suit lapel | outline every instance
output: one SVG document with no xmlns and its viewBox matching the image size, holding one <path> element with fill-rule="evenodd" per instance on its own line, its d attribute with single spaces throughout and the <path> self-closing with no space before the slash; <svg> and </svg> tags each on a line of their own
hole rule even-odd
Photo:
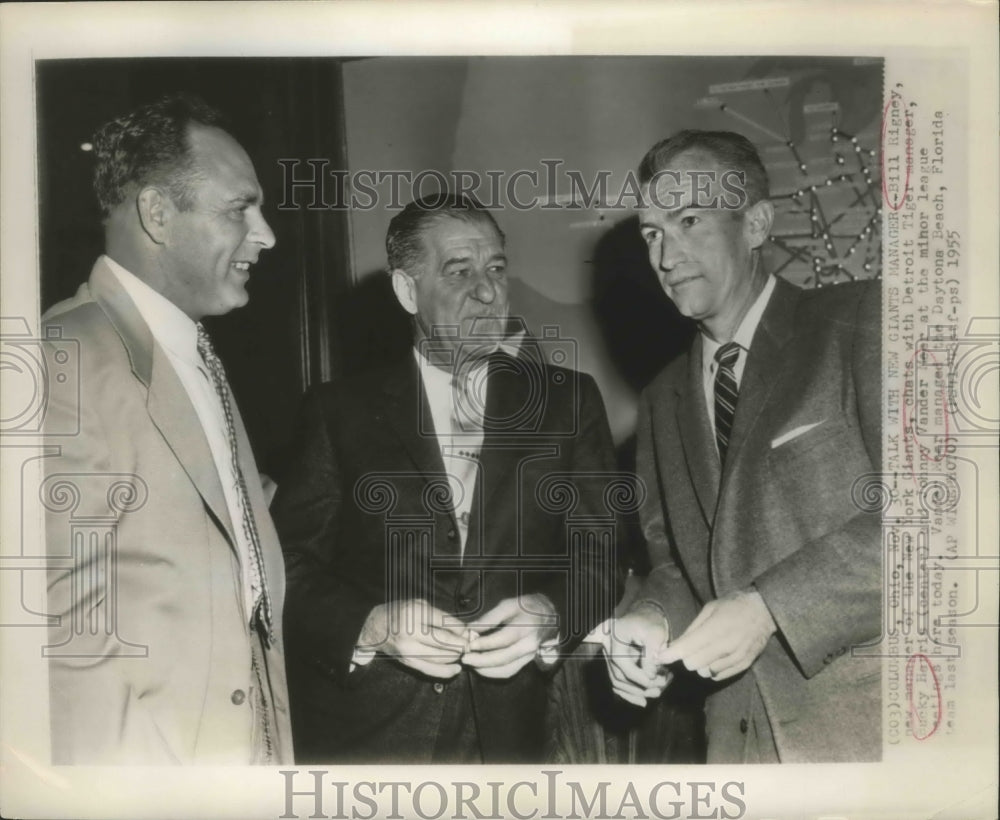
<svg viewBox="0 0 1000 820">
<path fill-rule="evenodd" d="M 482 512 L 500 487 L 515 486 L 510 476 L 526 455 L 525 448 L 509 440 L 513 436 L 520 438 L 544 431 L 544 392 L 538 402 L 538 390 L 544 391 L 544 381 L 547 377 L 540 350 L 530 339 L 523 342 L 517 359 L 504 352 L 495 353 L 490 357 L 486 406 L 484 418 L 484 441 L 477 492 L 482 495 L 474 500 L 474 510 Z"/>
<path fill-rule="evenodd" d="M 236 539 L 216 466 L 200 421 L 187 393 L 162 349 L 156 344 L 147 324 L 111 270 L 102 262 L 98 262 L 92 272 L 90 283 L 93 296 L 119 334 L 128 353 L 134 374 L 147 389 L 147 406 L 150 416 L 206 504 L 234 545 Z"/>
<path fill-rule="evenodd" d="M 234 400 L 232 410 L 241 470 L 246 480 L 247 494 L 258 532 L 262 548 L 262 558 L 272 601 L 283 600 L 284 594 L 284 562 L 278 539 L 262 489 L 260 481 L 256 479 L 259 474 L 252 448 L 239 410 Z M 274 615 L 280 624 L 281 615 L 280 611 Z"/>
<path fill-rule="evenodd" d="M 425 480 L 439 479 L 446 472 L 429 405 L 415 361 L 412 356 L 390 368 L 381 386 L 384 397 L 383 406 L 384 418 L 388 426 L 397 436 L 415 465 Z"/>
<path fill-rule="evenodd" d="M 742 381 L 722 481 L 726 482 L 738 463 L 742 447 L 749 438 L 782 374 L 783 368 L 783 349 L 792 336 L 794 315 L 799 296 L 799 290 L 779 278 L 752 340 Z"/>
<path fill-rule="evenodd" d="M 702 370 L 702 344 L 700 333 L 695 338 L 689 353 L 687 380 L 678 386 L 677 419 L 688 471 L 706 523 L 711 525 L 717 504 L 720 482 L 720 469 L 714 434 L 709 424 L 704 392 L 704 384 Z"/>
</svg>

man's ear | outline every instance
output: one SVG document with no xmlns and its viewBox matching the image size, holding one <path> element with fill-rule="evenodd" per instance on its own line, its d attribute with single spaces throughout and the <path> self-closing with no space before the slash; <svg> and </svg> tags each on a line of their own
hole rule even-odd
<svg viewBox="0 0 1000 820">
<path fill-rule="evenodd" d="M 414 279 L 411 275 L 400 269 L 394 269 L 390 274 L 393 288 L 396 298 L 404 309 L 412 315 L 416 315 L 418 311 L 416 295 L 416 283 Z"/>
<path fill-rule="evenodd" d="M 752 250 L 761 247 L 766 240 L 770 233 L 774 218 L 774 206 L 769 200 L 761 200 L 749 207 L 744 211 L 744 234 Z"/>
<path fill-rule="evenodd" d="M 144 231 L 155 244 L 162 244 L 166 241 L 168 224 L 176 208 L 174 204 L 167 194 L 158 188 L 152 186 L 141 189 L 136 198 L 136 205 L 140 223 Z"/>
</svg>

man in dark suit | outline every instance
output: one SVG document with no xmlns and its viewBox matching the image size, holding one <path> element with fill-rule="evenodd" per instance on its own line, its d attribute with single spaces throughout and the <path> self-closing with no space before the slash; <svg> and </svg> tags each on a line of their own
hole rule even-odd
<svg viewBox="0 0 1000 820">
<path fill-rule="evenodd" d="M 645 199 L 639 221 L 655 273 L 682 313 L 697 320 L 700 331 L 688 353 L 671 364 L 644 392 L 638 415 L 638 470 L 649 491 L 641 518 L 653 569 L 631 610 L 618 620 L 607 648 L 613 686 L 621 697 L 640 705 L 659 695 L 672 673 L 683 667 L 711 681 L 706 710 L 709 762 L 876 761 L 880 756 L 880 662 L 850 650 L 879 636 L 881 620 L 881 541 L 879 516 L 863 512 L 855 501 L 858 482 L 880 469 L 880 288 L 878 282 L 860 282 L 804 292 L 770 275 L 761 267 L 760 251 L 774 220 L 766 173 L 752 144 L 731 132 L 683 131 L 651 148 L 639 167 Z"/>
<path fill-rule="evenodd" d="M 80 387 L 79 407 L 62 400 L 66 391 L 52 391 L 45 422 L 47 443 L 53 446 L 41 495 L 47 511 L 48 611 L 56 618 L 45 653 L 50 662 L 52 756 L 57 764 L 289 763 L 292 754 L 281 633 L 284 582 L 282 557 L 246 432 L 221 365 L 199 320 L 245 305 L 251 266 L 276 240 L 262 213 L 262 194 L 250 157 L 222 127 L 220 115 L 198 100 L 171 96 L 109 122 L 97 135 L 95 189 L 104 217 L 106 249 L 75 296 L 52 307 L 43 318 L 46 337 L 78 342 L 79 359 L 70 361 Z"/>
<path fill-rule="evenodd" d="M 393 288 L 400 305 L 413 316 L 414 348 L 388 368 L 317 388 L 307 395 L 298 445 L 273 507 L 286 556 L 290 587 L 286 615 L 297 761 L 458 762 L 538 762 L 544 757 L 547 681 L 554 657 L 566 653 L 609 613 L 613 604 L 612 552 L 605 492 L 613 470 L 612 444 L 602 402 L 592 378 L 545 362 L 542 342 L 508 333 L 507 266 L 503 235 L 490 213 L 463 196 L 439 195 L 410 204 L 391 220 L 386 243 Z"/>
</svg>

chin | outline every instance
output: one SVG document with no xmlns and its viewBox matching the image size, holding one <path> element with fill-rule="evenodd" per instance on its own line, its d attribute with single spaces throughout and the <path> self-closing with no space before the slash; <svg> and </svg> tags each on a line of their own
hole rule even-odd
<svg viewBox="0 0 1000 820">
<path fill-rule="evenodd" d="M 233 309 L 245 306 L 251 300 L 248 292 L 242 285 L 238 289 L 234 289 L 229 299 L 230 305 L 230 309 Z"/>
<path fill-rule="evenodd" d="M 243 307 L 249 302 L 249 295 L 244 291 L 240 294 L 228 294 L 226 299 L 220 299 L 213 309 L 204 315 L 219 316 L 225 315 L 236 309 Z"/>
<path fill-rule="evenodd" d="M 689 301 L 681 300 L 672 300 L 679 313 L 687 318 L 698 320 L 700 313 L 695 305 L 692 305 Z"/>
</svg>

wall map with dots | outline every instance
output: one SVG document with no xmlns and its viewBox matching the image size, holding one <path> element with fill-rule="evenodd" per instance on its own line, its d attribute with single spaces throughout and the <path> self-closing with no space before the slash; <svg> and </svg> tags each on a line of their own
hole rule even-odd
<svg viewBox="0 0 1000 820">
<path fill-rule="evenodd" d="M 764 257 L 769 270 L 802 287 L 822 287 L 840 282 L 881 276 L 881 212 L 880 135 L 883 61 L 874 59 L 767 58 L 756 63 L 742 80 L 710 84 L 695 106 L 716 128 L 741 131 L 755 143 L 768 170 L 776 212 L 775 223 Z"/>
</svg>

